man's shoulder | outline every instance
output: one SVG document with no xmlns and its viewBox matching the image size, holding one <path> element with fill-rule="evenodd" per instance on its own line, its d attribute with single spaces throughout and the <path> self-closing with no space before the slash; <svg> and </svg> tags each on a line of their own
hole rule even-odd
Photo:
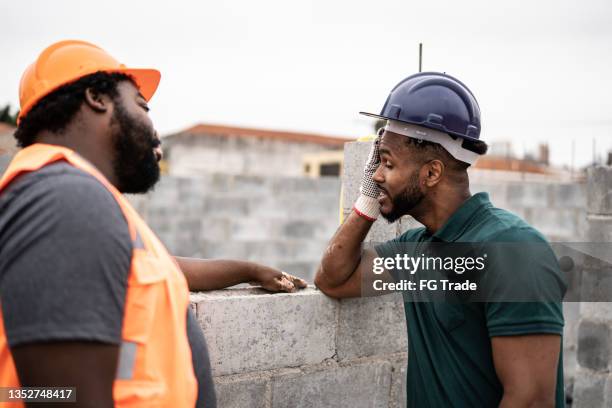
<svg viewBox="0 0 612 408">
<path fill-rule="evenodd" d="M 470 230 L 476 232 L 480 237 L 479 241 L 518 242 L 548 242 L 543 234 L 518 215 L 502 208 L 491 206 L 482 211 L 477 220 Z"/>
<path fill-rule="evenodd" d="M 110 191 L 98 180 L 92 175 L 65 162 L 61 161 L 45 166 L 38 170 L 19 175 L 0 195 L 0 206 L 5 207 L 24 205 L 34 202 L 42 203 L 54 207 L 59 206 L 68 201 L 79 201 L 84 205 L 90 204 L 94 206 L 105 205 L 115 201 Z"/>
<path fill-rule="evenodd" d="M 16 177 L 14 181 L 6 188 L 5 194 L 9 196 L 20 194 L 27 190 L 42 190 L 48 192 L 58 189 L 74 189 L 75 187 L 86 188 L 102 191 L 108 191 L 95 177 L 84 171 L 75 167 L 64 161 L 60 161 L 45 166 L 35 171 L 25 173 Z"/>
</svg>

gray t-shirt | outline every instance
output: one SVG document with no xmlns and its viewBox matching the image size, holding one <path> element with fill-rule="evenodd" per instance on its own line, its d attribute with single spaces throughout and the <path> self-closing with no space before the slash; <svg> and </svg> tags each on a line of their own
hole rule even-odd
<svg viewBox="0 0 612 408">
<path fill-rule="evenodd" d="M 95 341 L 121 345 L 122 322 L 132 251 L 132 242 L 124 216 L 111 193 L 94 177 L 64 162 L 59 162 L 44 167 L 40 170 L 20 176 L 0 195 L 0 298 L 8 343 L 12 347 L 22 344 L 58 340 Z M 215 407 L 216 403 L 208 353 L 204 337 L 190 309 L 187 320 L 187 332 L 192 351 L 194 368 L 199 384 L 197 407 Z"/>
</svg>

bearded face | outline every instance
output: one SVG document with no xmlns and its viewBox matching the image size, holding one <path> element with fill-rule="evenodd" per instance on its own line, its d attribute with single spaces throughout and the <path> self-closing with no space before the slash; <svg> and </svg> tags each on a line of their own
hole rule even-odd
<svg viewBox="0 0 612 408">
<path fill-rule="evenodd" d="M 382 187 L 381 188 L 383 199 L 379 201 L 383 204 L 381 207 L 381 214 L 388 222 L 392 223 L 405 215 L 410 214 L 415 207 L 420 204 L 424 197 L 423 193 L 418 187 L 419 178 L 417 169 L 410 176 L 406 187 L 401 191 L 394 195 Z M 384 205 L 383 201 L 386 199 L 390 202 L 390 206 Z"/>
<path fill-rule="evenodd" d="M 113 167 L 119 183 L 118 188 L 122 193 L 146 193 L 156 184 L 160 177 L 160 168 L 158 162 L 161 157 L 155 152 L 160 143 L 153 128 L 135 116 L 131 116 L 121 101 L 116 101 L 115 108 L 111 121 L 112 137 L 114 148 L 114 158 Z"/>
</svg>

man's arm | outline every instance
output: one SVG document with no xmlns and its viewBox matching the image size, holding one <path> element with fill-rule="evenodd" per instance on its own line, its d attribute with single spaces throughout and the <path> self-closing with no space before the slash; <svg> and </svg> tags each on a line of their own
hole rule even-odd
<svg viewBox="0 0 612 408">
<path fill-rule="evenodd" d="M 336 298 L 359 297 L 362 292 L 362 278 L 372 276 L 373 258 L 377 255 L 371 250 L 362 250 L 362 244 L 373 223 L 352 211 L 331 240 L 327 248 L 315 277 L 315 285 L 323 292 L 329 296 Z"/>
<path fill-rule="evenodd" d="M 76 402 L 68 405 L 77 408 L 98 408 L 114 406 L 112 390 L 117 368 L 119 346 L 95 342 L 73 342 L 35 343 L 13 347 L 11 351 L 19 378 L 22 387 L 76 387 Z M 27 407 L 37 408 L 52 406 L 56 404 L 30 403 Z"/>
<path fill-rule="evenodd" d="M 179 257 L 174 257 L 185 276 L 191 291 L 204 291 L 221 289 L 242 283 L 257 284 L 270 291 L 278 291 L 293 292 L 298 289 L 307 287 L 307 282 L 302 279 L 272 268 L 252 262 L 232 260 L 213 260 Z"/>
<path fill-rule="evenodd" d="M 557 379 L 557 370 L 561 345 L 561 336 L 552 334 L 535 334 L 531 335 L 509 336 L 492 337 L 491 341 L 495 368 L 498 377 L 503 385 L 504 391 L 503 398 L 500 404 L 500 408 L 529 407 L 554 407 Z"/>
</svg>

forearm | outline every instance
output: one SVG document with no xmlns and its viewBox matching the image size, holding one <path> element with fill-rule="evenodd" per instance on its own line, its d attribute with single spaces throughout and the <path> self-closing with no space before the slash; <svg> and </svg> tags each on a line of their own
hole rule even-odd
<svg viewBox="0 0 612 408">
<path fill-rule="evenodd" d="M 514 392 L 505 392 L 498 408 L 549 408 L 555 408 L 555 402 L 554 393 L 542 395 L 535 395 L 527 393 Z"/>
<path fill-rule="evenodd" d="M 319 288 L 323 290 L 327 287 L 336 287 L 346 282 L 359 265 L 362 253 L 362 244 L 370 229 L 373 223 L 358 215 L 353 210 L 346 220 L 337 231 L 331 240 L 323 256 L 319 269 L 315 278 L 315 283 Z"/>
<path fill-rule="evenodd" d="M 221 289 L 242 283 L 249 282 L 255 279 L 255 272 L 257 265 L 251 262 L 231 260 L 213 260 L 179 257 L 175 257 L 188 282 L 189 289 L 192 291 L 201 291 Z"/>
</svg>

